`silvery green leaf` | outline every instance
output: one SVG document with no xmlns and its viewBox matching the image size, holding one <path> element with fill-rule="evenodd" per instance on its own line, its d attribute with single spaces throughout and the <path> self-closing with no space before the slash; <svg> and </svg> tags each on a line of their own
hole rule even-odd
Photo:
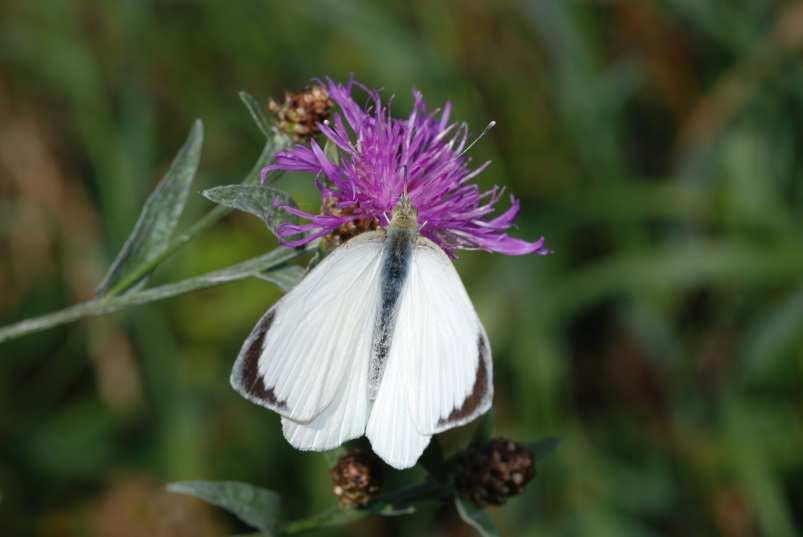
<svg viewBox="0 0 803 537">
<path fill-rule="evenodd" d="M 275 492 L 246 483 L 231 481 L 185 481 L 168 484 L 167 489 L 172 492 L 190 495 L 227 510 L 249 525 L 261 530 L 272 531 L 275 526 L 280 504 L 280 497 Z"/>
<path fill-rule="evenodd" d="M 196 120 L 184 145 L 176 156 L 167 172 L 145 203 L 133 230 L 97 290 L 97 296 L 104 296 L 117 284 L 138 268 L 163 253 L 167 247 L 184 208 L 199 161 L 203 139 L 203 127 L 200 120 Z M 145 282 L 149 274 L 147 271 L 123 292 L 129 291 Z"/>
<path fill-rule="evenodd" d="M 302 280 L 306 273 L 305 269 L 297 265 L 287 265 L 255 274 L 259 278 L 277 285 L 286 292 L 290 290 L 294 287 Z"/>
<path fill-rule="evenodd" d="M 295 219 L 280 207 L 284 205 L 296 206 L 291 196 L 285 192 L 271 187 L 257 185 L 238 184 L 214 187 L 203 191 L 203 195 L 209 200 L 224 206 L 250 213 L 262 219 L 269 229 L 275 234 L 279 225 L 284 222 L 292 221 Z"/>
<path fill-rule="evenodd" d="M 458 513 L 463 520 L 477 530 L 482 537 L 499 537 L 499 532 L 489 514 L 484 510 L 479 508 L 469 501 L 463 498 L 455 497 L 455 503 Z"/>
<path fill-rule="evenodd" d="M 264 134 L 266 138 L 271 138 L 272 134 L 271 129 L 271 123 L 265 115 L 263 110 L 256 98 L 244 91 L 240 91 L 239 95 L 259 129 Z"/>
<path fill-rule="evenodd" d="M 535 460 L 536 464 L 548 456 L 558 447 L 560 440 L 555 437 L 549 437 L 536 442 L 526 443 L 525 445 L 531 452 Z"/>
</svg>

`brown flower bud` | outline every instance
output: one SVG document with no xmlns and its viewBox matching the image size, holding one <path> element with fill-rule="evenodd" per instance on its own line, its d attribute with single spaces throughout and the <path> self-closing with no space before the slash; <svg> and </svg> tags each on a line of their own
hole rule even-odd
<svg viewBox="0 0 803 537">
<path fill-rule="evenodd" d="M 377 496 L 381 487 L 382 479 L 380 461 L 374 454 L 359 448 L 354 448 L 341 457 L 336 464 L 330 471 L 332 479 L 334 495 L 338 497 L 341 507 L 346 508 L 364 505 Z"/>
<path fill-rule="evenodd" d="M 319 133 L 318 123 L 328 118 L 330 110 L 334 105 L 326 90 L 323 86 L 314 86 L 295 93 L 286 92 L 284 102 L 280 104 L 271 99 L 268 104 L 268 110 L 276 115 L 278 122 L 278 129 L 288 135 L 296 142 L 300 142 L 310 139 Z"/>
<path fill-rule="evenodd" d="M 380 222 L 376 219 L 363 219 L 357 218 L 343 224 L 330 233 L 323 237 L 326 250 L 332 250 L 338 246 L 346 242 L 353 237 L 364 232 L 378 229 Z M 358 205 L 343 208 L 337 207 L 337 201 L 333 198 L 324 198 L 321 213 L 326 215 L 337 216 L 348 216 L 354 214 L 356 209 L 358 209 Z"/>
<path fill-rule="evenodd" d="M 491 504 L 501 505 L 510 497 L 520 494 L 526 485 L 535 476 L 534 459 L 532 454 L 525 446 L 503 438 L 491 439 L 486 445 L 472 445 L 461 454 L 459 460 L 459 468 L 455 481 L 459 494 L 481 507 Z"/>
</svg>

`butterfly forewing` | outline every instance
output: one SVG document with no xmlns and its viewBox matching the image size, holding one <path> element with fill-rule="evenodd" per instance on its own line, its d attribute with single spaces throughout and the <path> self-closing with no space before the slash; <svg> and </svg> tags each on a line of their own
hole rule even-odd
<svg viewBox="0 0 803 537">
<path fill-rule="evenodd" d="M 267 313 L 257 325 L 243 347 L 233 369 L 231 380 L 235 389 L 251 401 L 271 409 L 296 422 L 310 422 L 351 388 L 351 376 L 366 368 L 370 358 L 372 331 L 379 298 L 380 260 L 384 234 L 372 231 L 356 237 L 329 255 Z"/>
</svg>

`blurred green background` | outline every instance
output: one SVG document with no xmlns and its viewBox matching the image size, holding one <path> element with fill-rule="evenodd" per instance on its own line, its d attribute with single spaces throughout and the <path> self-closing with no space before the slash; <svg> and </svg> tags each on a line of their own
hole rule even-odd
<svg viewBox="0 0 803 537">
<path fill-rule="evenodd" d="M 56 1 L 3 3 L 0 7 L 0 325 L 88 299 L 133 225 L 142 203 L 173 157 L 196 116 L 205 120 L 206 141 L 199 174 L 184 222 L 190 222 L 212 206 L 197 194 L 204 187 L 240 181 L 261 151 L 261 136 L 236 95 L 243 88 L 265 102 L 322 75 L 356 78 L 396 96 L 393 109 L 406 114 L 414 85 L 434 107 L 453 100 L 456 116 L 478 131 L 493 118 L 498 126 L 472 150 L 475 159 L 495 161 L 479 183 L 508 185 L 523 201 L 517 236 L 534 239 L 543 233 L 556 253 L 547 258 L 464 253 L 456 263 L 492 340 L 495 360 L 497 433 L 521 440 L 559 435 L 562 447 L 542 465 L 526 494 L 491 513 L 506 536 L 792 536 L 803 530 L 803 70 L 803 3 L 762 0 L 667 0 L 436 2 L 309 1 L 305 2 Z M 107 536 L 219 535 L 247 529 L 222 512 L 163 490 L 164 482 L 181 479 L 237 479 L 276 489 L 283 495 L 287 516 L 307 515 L 333 503 L 324 457 L 294 451 L 282 440 L 278 417 L 247 402 L 230 389 L 227 377 L 236 352 L 257 319 L 281 294 L 267 282 L 244 281 L 56 329 L 0 345 L 0 534 Z M 206 233 L 159 270 L 154 282 L 172 281 L 254 256 L 276 245 L 259 220 L 237 213 Z M 322 535 L 473 535 L 449 508 L 431 508 L 408 518 L 367 520 Z M 287 176 L 281 182 L 310 210 L 318 204 L 307 178 Z M 445 439 L 457 447 L 469 432 Z"/>
</svg>

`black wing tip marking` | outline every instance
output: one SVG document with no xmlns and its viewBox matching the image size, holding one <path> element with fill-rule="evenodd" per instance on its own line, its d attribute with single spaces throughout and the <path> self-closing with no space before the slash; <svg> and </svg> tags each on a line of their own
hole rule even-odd
<svg viewBox="0 0 803 537">
<path fill-rule="evenodd" d="M 478 336 L 477 350 L 478 348 L 478 367 L 473 388 L 460 407 L 455 407 L 448 416 L 439 420 L 437 424 L 438 428 L 451 425 L 458 425 L 466 422 L 472 419 L 484 411 L 482 407 L 490 402 L 489 397 L 492 387 L 488 367 L 490 363 L 488 359 L 488 348 L 486 340 L 482 333 Z"/>
<path fill-rule="evenodd" d="M 245 343 L 232 372 L 231 379 L 232 387 L 248 399 L 256 403 L 269 408 L 279 410 L 287 410 L 286 401 L 279 400 L 275 394 L 273 388 L 266 388 L 265 384 L 259 374 L 259 360 L 261 356 L 265 337 L 273 323 L 275 316 L 275 308 L 272 308 L 258 323 Z"/>
</svg>

